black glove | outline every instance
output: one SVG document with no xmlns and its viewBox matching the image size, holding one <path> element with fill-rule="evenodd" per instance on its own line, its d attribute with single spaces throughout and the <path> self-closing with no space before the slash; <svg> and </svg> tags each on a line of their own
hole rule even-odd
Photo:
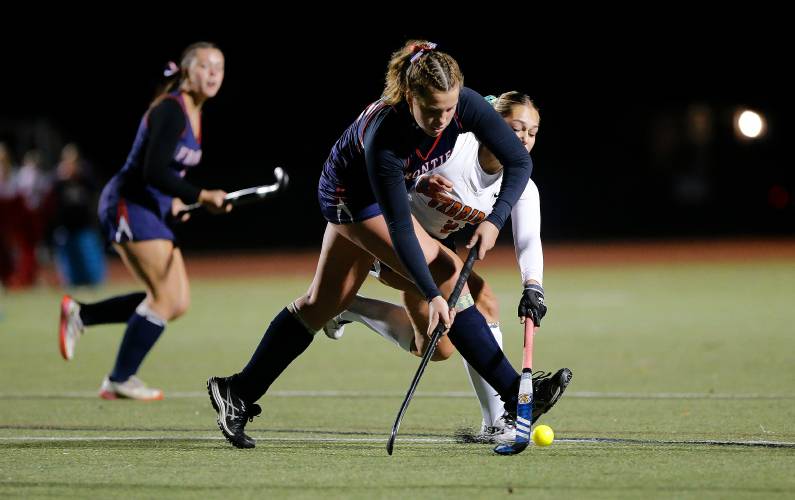
<svg viewBox="0 0 795 500">
<path fill-rule="evenodd" d="M 541 319 L 544 317 L 547 311 L 547 306 L 545 305 L 543 288 L 539 285 L 535 284 L 530 284 L 525 286 L 518 308 L 518 317 L 523 318 L 528 317 L 532 319 L 535 326 L 540 326 Z"/>
</svg>

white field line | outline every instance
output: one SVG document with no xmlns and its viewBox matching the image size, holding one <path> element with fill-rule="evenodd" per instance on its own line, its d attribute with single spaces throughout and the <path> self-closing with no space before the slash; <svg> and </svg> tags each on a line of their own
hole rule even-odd
<svg viewBox="0 0 795 500">
<path fill-rule="evenodd" d="M 0 442 L 100 442 L 107 441 L 111 442 L 126 441 L 158 441 L 162 442 L 175 441 L 226 441 L 222 436 L 184 437 L 162 436 L 66 436 L 62 437 L 48 436 L 9 436 L 0 438 Z M 351 443 L 361 442 L 368 443 L 386 442 L 388 438 L 372 438 L 368 437 L 356 438 L 324 437 L 315 436 L 295 437 L 259 437 L 252 435 L 259 442 L 328 442 Z M 398 440 L 402 442 L 419 443 L 456 443 L 455 438 L 412 438 L 408 437 Z"/>
<path fill-rule="evenodd" d="M 610 438 L 591 437 L 593 438 L 566 438 L 556 439 L 554 443 L 577 444 L 600 444 L 617 445 L 621 444 L 646 445 L 697 445 L 768 447 L 795 447 L 795 442 L 701 440 L 679 441 Z M 152 436 L 66 436 L 62 437 L 44 436 L 8 436 L 0 438 L 0 443 L 29 442 L 134 442 L 138 441 L 161 442 L 179 442 L 183 441 L 196 442 L 221 442 L 225 439 L 220 436 L 211 437 L 207 436 L 194 437 Z M 350 437 L 328 437 L 312 436 L 290 437 L 259 437 L 253 436 L 260 442 L 318 442 L 341 443 L 386 443 L 386 437 L 362 437 L 358 438 Z M 453 444 L 458 441 L 454 438 L 419 438 L 405 437 L 397 440 L 403 443 L 428 444 Z"/>
<path fill-rule="evenodd" d="M 698 399 L 721 400 L 762 400 L 795 399 L 795 394 L 716 393 L 638 392 L 607 392 L 585 391 L 567 391 L 564 396 L 568 399 L 572 398 L 595 399 Z M 267 394 L 271 397 L 345 398 L 388 398 L 405 396 L 405 392 L 391 391 L 297 391 L 272 391 Z M 97 393 L 93 391 L 67 391 L 59 392 L 0 393 L 0 399 L 34 399 L 55 398 L 68 399 L 97 398 Z M 453 391 L 431 392 L 417 392 L 414 397 L 427 398 L 472 398 L 474 393 L 467 391 Z M 188 392 L 166 392 L 166 399 L 179 399 L 202 398 L 208 397 L 206 391 L 190 391 Z"/>
</svg>

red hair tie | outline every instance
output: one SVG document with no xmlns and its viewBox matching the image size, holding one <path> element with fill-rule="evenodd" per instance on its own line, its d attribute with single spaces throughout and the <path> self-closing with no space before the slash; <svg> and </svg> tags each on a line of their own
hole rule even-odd
<svg viewBox="0 0 795 500">
<path fill-rule="evenodd" d="M 431 42 L 426 43 L 428 44 L 424 44 L 414 45 L 412 47 L 414 54 L 410 60 L 410 63 L 413 63 L 426 52 L 434 51 L 438 44 Z"/>
</svg>

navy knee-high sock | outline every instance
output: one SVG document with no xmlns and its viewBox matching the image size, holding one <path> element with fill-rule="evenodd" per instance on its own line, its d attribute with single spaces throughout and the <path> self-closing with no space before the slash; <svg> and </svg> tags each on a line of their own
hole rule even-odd
<svg viewBox="0 0 795 500">
<path fill-rule="evenodd" d="M 128 322 L 135 311 L 138 305 L 142 303 L 146 297 L 146 292 L 135 292 L 129 294 L 112 297 L 102 301 L 89 304 L 80 303 L 80 318 L 85 326 L 114 323 L 123 323 Z"/>
<path fill-rule="evenodd" d="M 121 343 L 113 370 L 109 377 L 112 382 L 123 382 L 136 373 L 144 359 L 155 343 L 165 328 L 165 322 L 146 309 L 139 308 L 129 319 L 127 328 Z"/>
<path fill-rule="evenodd" d="M 254 402 L 261 398 L 276 379 L 311 343 L 314 337 L 298 319 L 285 307 L 272 321 L 247 365 L 241 372 L 234 376 L 232 383 L 234 391 L 245 401 Z"/>
<path fill-rule="evenodd" d="M 515 413 L 520 376 L 511 365 L 496 341 L 484 317 L 473 305 L 457 314 L 448 335 L 452 343 L 465 359 L 499 394 L 507 410 Z"/>
</svg>

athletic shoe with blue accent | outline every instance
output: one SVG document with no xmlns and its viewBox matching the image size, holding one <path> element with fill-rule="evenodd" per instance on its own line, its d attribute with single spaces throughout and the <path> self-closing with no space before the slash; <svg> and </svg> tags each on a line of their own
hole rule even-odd
<svg viewBox="0 0 795 500">
<path fill-rule="evenodd" d="M 261 413 L 261 407 L 254 403 L 247 403 L 232 391 L 230 384 L 230 377 L 210 377 L 207 382 L 207 387 L 211 403 L 217 414 L 217 425 L 227 440 L 237 448 L 254 448 L 256 441 L 244 432 L 246 423 L 251 421 Z"/>
</svg>

